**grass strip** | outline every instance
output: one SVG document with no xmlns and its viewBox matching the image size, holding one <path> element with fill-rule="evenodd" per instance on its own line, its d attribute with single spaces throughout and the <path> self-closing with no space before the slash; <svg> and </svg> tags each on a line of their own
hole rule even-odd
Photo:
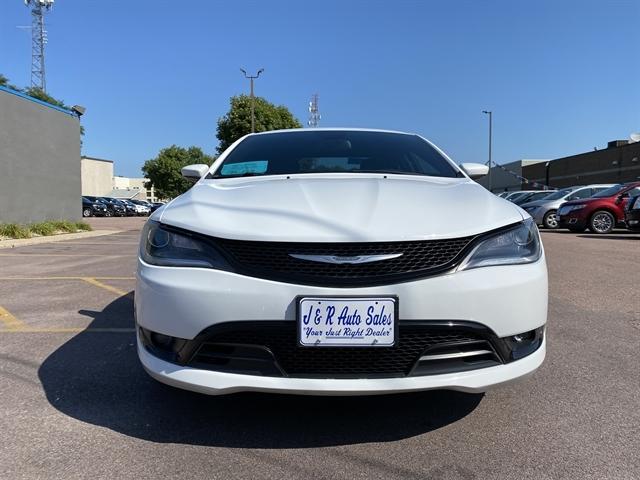
<svg viewBox="0 0 640 480">
<path fill-rule="evenodd" d="M 0 223 L 0 238 L 13 239 L 19 239 L 30 238 L 34 236 L 49 236 L 64 233 L 75 233 L 93 230 L 90 225 L 81 221 L 75 222 L 64 220 L 58 220 L 56 221 L 46 221 L 24 225 L 16 223 Z"/>
</svg>

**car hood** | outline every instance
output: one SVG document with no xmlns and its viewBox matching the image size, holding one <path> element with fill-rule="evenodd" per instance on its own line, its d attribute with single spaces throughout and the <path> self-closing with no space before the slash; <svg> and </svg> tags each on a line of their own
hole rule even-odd
<svg viewBox="0 0 640 480">
<path fill-rule="evenodd" d="M 265 241 L 312 242 L 358 242 L 411 240 L 461 237 L 484 232 L 523 220 L 523 212 L 517 206 L 490 193 L 478 184 L 465 178 L 440 178 L 403 175 L 359 174 L 314 174 L 207 180 L 202 180 L 184 194 L 172 201 L 155 218 L 166 224 L 222 238 Z"/>
</svg>

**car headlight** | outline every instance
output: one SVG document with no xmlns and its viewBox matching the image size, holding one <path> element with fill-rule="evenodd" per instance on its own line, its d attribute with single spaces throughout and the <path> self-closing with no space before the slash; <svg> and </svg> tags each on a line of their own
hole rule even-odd
<svg viewBox="0 0 640 480">
<path fill-rule="evenodd" d="M 638 197 L 635 197 L 635 201 L 630 201 L 629 204 L 629 210 L 634 209 L 640 209 L 640 196 L 636 196 Z"/>
<path fill-rule="evenodd" d="M 155 221 L 148 221 L 143 229 L 141 238 L 140 255 L 145 262 L 154 265 L 180 267 L 200 267 L 227 270 L 231 270 L 229 264 L 215 247 L 204 239 L 200 238 L 187 232 L 178 232 Z"/>
<path fill-rule="evenodd" d="M 474 268 L 490 266 L 522 264 L 532 263 L 538 260 L 542 254 L 541 242 L 536 224 L 532 219 L 528 219 L 514 227 L 497 233 L 481 241 L 463 261 L 458 270 L 466 270 Z"/>
</svg>

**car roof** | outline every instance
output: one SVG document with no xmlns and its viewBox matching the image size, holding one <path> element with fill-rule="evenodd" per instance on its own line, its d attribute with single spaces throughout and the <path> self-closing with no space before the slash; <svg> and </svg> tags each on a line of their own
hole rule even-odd
<svg viewBox="0 0 640 480">
<path fill-rule="evenodd" d="M 286 129 L 274 130 L 249 134 L 249 136 L 265 135 L 269 135 L 283 133 L 304 133 L 324 131 L 329 132 L 367 132 L 388 133 L 408 135 L 417 135 L 417 134 L 409 132 L 390 130 L 384 129 L 362 128 L 345 127 L 341 128 L 337 127 L 327 128 L 320 127 L 322 128 L 312 128 L 314 129 L 304 128 Z"/>
</svg>

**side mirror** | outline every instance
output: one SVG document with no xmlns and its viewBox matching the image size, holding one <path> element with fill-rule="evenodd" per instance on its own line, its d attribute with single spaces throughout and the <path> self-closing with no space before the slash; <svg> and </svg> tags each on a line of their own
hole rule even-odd
<svg viewBox="0 0 640 480">
<path fill-rule="evenodd" d="M 187 179 L 194 183 L 201 179 L 208 171 L 210 167 L 205 164 L 193 164 L 182 168 L 181 171 L 182 176 Z"/>
<path fill-rule="evenodd" d="M 490 168 L 486 165 L 478 163 L 464 163 L 460 165 L 463 170 L 470 178 L 475 179 L 480 178 L 488 174 Z"/>
</svg>

